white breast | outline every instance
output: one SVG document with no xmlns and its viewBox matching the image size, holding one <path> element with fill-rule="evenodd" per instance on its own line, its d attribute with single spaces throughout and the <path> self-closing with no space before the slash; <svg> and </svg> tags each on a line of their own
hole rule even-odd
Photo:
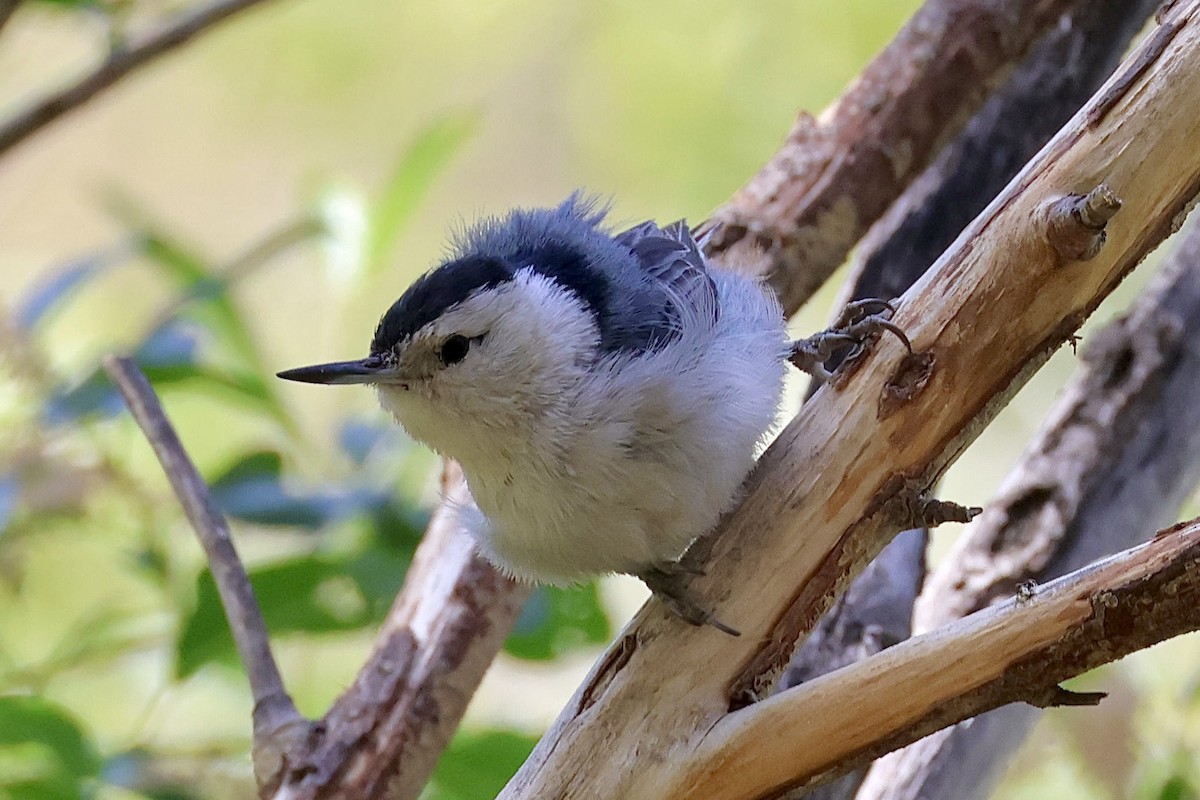
<svg viewBox="0 0 1200 800">
<path fill-rule="evenodd" d="M 740 276 L 714 271 L 721 314 L 715 326 L 685 324 L 681 336 L 659 352 L 615 359 L 604 369 L 584 374 L 562 391 L 524 442 L 504 441 L 495 429 L 483 431 L 478 445 L 460 457 L 473 495 L 482 514 L 469 514 L 466 521 L 487 557 L 517 576 L 560 584 L 607 571 L 634 573 L 654 564 L 676 559 L 693 539 L 711 529 L 735 501 L 758 450 L 776 422 L 789 345 L 780 308 L 767 288 Z"/>
</svg>

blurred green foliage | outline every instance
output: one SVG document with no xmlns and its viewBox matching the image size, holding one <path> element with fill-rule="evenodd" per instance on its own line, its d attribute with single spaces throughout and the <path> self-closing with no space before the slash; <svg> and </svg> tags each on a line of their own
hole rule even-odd
<svg viewBox="0 0 1200 800">
<path fill-rule="evenodd" d="M 94 745 L 84 734 L 69 712 L 37 697 L 8 696 L 0 698 L 0 758 L 6 758 L 10 772 L 1 789 L 14 800 L 81 800 L 87 795 L 86 787 L 100 772 L 102 761 Z"/>
<path fill-rule="evenodd" d="M 158 776 L 164 758 L 149 741 L 103 755 L 83 723 L 41 693 L 103 651 L 103 662 L 120 662 L 148 645 L 141 638 L 111 639 L 110 629 L 146 617 L 168 617 L 150 647 L 169 647 L 175 655 L 171 683 L 184 684 L 204 670 L 240 668 L 211 574 L 187 551 L 186 535 L 165 494 L 142 491 L 121 494 L 146 479 L 126 457 L 133 435 L 118 395 L 97 361 L 101 351 L 123 345 L 107 341 L 92 359 L 63 375 L 47 368 L 38 351 L 50 342 L 45 329 L 106 276 L 141 265 L 166 287 L 162 300 L 139 326 L 143 332 L 126 348 L 169 405 L 179 393 L 209 397 L 212 415 L 252 416 L 266 429 L 263 441 L 305 440 L 262 355 L 238 286 L 291 250 L 337 241 L 329 281 L 363 281 L 384 269 L 412 215 L 480 123 L 475 113 L 451 113 L 436 119 L 404 149 L 380 191 L 355 197 L 350 212 L 363 223 L 345 225 L 345 205 L 319 200 L 314 208 L 261 238 L 241 256 L 222 264 L 189 244 L 125 192 L 110 193 L 108 206 L 126 232 L 120 244 L 45 268 L 12 309 L 6 368 L 29 390 L 20 400 L 34 428 L 23 437 L 34 463 L 17 458 L 0 462 L 0 547 L 6 590 L 19 597 L 25 586 L 21 549 L 37 548 L 46 509 L 35 508 L 39 484 L 64 481 L 48 451 L 63 438 L 82 441 L 88 458 L 103 464 L 100 475 L 53 511 L 79 527 L 102 520 L 89 506 L 110 491 L 135 514 L 152 518 L 141 547 L 117 557 L 136 579 L 148 582 L 161 598 L 158 609 L 113 614 L 76 629 L 70 655 L 29 663 L 8 655 L 0 664 L 0 797 L 22 800 L 84 798 L 121 790 L 155 798 L 200 796 L 187 782 Z M 251 580 L 273 636 L 301 635 L 315 647 L 323 635 L 354 633 L 368 637 L 384 617 L 400 586 L 428 516 L 398 484 L 414 451 L 403 435 L 384 421 L 347 417 L 337 422 L 341 462 L 313 478 L 293 468 L 311 449 L 287 455 L 270 446 L 246 450 L 207 476 L 214 498 L 228 517 L 243 523 L 242 536 L 270 537 L 270 528 L 292 532 L 280 551 L 250 566 Z M 521 659 L 548 660 L 583 644 L 602 645 L 612 633 L 594 585 L 538 591 L 508 650 Z M 442 760 L 434 795 L 469 800 L 494 794 L 533 746 L 528 735 L 495 730 L 465 735 Z M 22 374 L 21 357 L 37 368 Z"/>
<path fill-rule="evenodd" d="M 382 621 L 401 584 L 427 518 L 394 485 L 411 444 L 391 425 L 345 419 L 339 437 L 346 468 L 323 475 L 317 485 L 293 473 L 291 459 L 275 449 L 251 449 L 208 477 L 214 499 L 228 517 L 249 524 L 260 537 L 268 527 L 306 532 L 299 547 L 250 567 L 251 580 L 269 628 L 276 637 L 372 631 Z M 211 394 L 214 413 L 253 415 L 277 430 L 277 440 L 297 437 L 298 429 L 259 350 L 236 292 L 240 282 L 291 247 L 312 246 L 327 229 L 318 216 L 305 216 L 262 239 L 237 260 L 218 266 L 123 197 L 118 205 L 129 239 L 112 253 L 87 256 L 48 270 L 15 309 L 13 334 L 31 349 L 39 342 L 42 326 L 99 276 L 141 259 L 171 288 L 132 350 L 133 357 L 167 402 L 177 392 Z M 146 746 L 100 758 L 97 747 L 67 712 L 27 691 L 44 685 L 77 664 L 66 662 L 0 672 L 0 690 L 19 693 L 0 698 L 0 764 L 17 765 L 10 776 L 0 773 L 0 796 L 15 798 L 91 797 L 92 788 L 116 776 L 146 796 L 163 797 L 163 786 L 138 787 L 155 758 Z M 190 571 L 196 577 L 191 592 L 167 592 L 168 614 L 174 617 L 174 681 L 184 682 L 211 666 L 239 668 L 212 574 L 179 561 L 179 524 L 149 534 L 158 540 L 128 564 L 136 574 L 164 589 Z M 468 137 L 473 118 L 461 115 L 437 121 L 403 154 L 383 192 L 364 206 L 363 241 L 352 248 L 364 260 L 356 275 L 378 270 L 423 196 Z M 39 421 L 48 442 L 58 435 L 88 434 L 109 475 L 77 499 L 72 510 L 85 518 L 90 493 L 126 487 L 142 479 L 122 462 L 121 448 L 104 444 L 114 428 L 129 430 L 118 395 L 97 362 L 79 369 L 79 377 L 46 384 Z M 612 633 L 593 583 L 573 589 L 539 590 L 507 649 L 521 659 L 548 660 L 583 644 L 603 645 Z M 470 799 L 499 787 L 532 746 L 529 736 L 493 731 L 464 738 L 444 759 L 437 796 Z M 21 494 L 29 492 L 27 465 L 5 467 L 3 479 L 12 496 L 4 505 L 0 535 L 25 530 L 22 536 L 36 547 L 37 519 L 22 513 Z M 21 591 L 20 554 L 10 552 L 11 590 Z M 153 505 L 155 511 L 168 499 L 143 495 L 128 500 Z M 175 797 L 194 796 L 174 784 L 165 790 Z M 108 761 L 122 764 L 121 770 L 105 771 Z M 84 642 L 99 625 L 81 631 Z"/>
</svg>

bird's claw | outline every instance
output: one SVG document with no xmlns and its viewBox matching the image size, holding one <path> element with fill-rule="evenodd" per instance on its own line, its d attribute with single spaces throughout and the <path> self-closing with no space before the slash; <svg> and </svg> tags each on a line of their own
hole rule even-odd
<svg viewBox="0 0 1200 800">
<path fill-rule="evenodd" d="M 709 610 L 700 605 L 687 589 L 685 584 L 688 575 L 697 573 L 687 568 L 680 568 L 677 561 L 644 571 L 638 575 L 655 596 L 659 598 L 672 613 L 694 626 L 708 625 L 732 636 L 741 636 L 740 631 L 723 623 Z"/>
<path fill-rule="evenodd" d="M 867 298 L 850 303 L 845 307 L 836 324 L 829 329 L 793 343 L 789 361 L 799 369 L 812 375 L 822 382 L 828 381 L 833 375 L 825 366 L 826 362 L 845 349 L 849 349 L 842 361 L 856 357 L 866 346 L 872 337 L 884 331 L 892 332 L 909 352 L 913 352 L 912 345 L 904 331 L 890 321 L 896 309 L 890 301 L 874 298 Z"/>
</svg>

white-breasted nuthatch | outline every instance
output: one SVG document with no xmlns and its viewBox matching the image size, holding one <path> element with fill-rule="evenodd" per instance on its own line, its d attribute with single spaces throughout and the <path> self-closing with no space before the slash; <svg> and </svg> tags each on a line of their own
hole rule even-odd
<svg viewBox="0 0 1200 800">
<path fill-rule="evenodd" d="M 662 228 L 650 221 L 614 235 L 603 226 L 605 212 L 576 194 L 555 209 L 522 210 L 482 222 L 460 235 L 449 259 L 416 281 L 381 317 L 367 358 L 279 372 L 281 378 L 321 384 L 374 384 L 381 403 L 414 439 L 459 462 L 477 507 L 460 510 L 481 551 L 503 570 L 521 578 L 561 584 L 604 573 L 626 573 L 641 577 L 675 612 L 694 624 L 708 623 L 735 634 L 689 597 L 678 559 L 693 540 L 712 529 L 734 502 L 777 415 L 788 360 L 793 354 L 780 304 L 767 286 L 745 276 L 709 267 L 683 221 Z"/>
</svg>

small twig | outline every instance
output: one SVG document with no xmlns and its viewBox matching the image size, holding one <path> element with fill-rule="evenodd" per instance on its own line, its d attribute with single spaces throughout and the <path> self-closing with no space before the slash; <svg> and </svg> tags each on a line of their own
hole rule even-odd
<svg viewBox="0 0 1200 800">
<path fill-rule="evenodd" d="M 912 527 L 935 527 L 950 522 L 967 523 L 983 512 L 981 507 L 966 507 L 952 501 L 946 501 L 923 495 L 913 498 L 912 509 L 913 516 Z"/>
<path fill-rule="evenodd" d="M 1026 702 L 1038 708 L 1085 707 L 1099 705 L 1107 696 L 1107 692 L 1074 692 L 1056 684 L 1041 692 L 1037 692 L 1026 698 Z"/>
<path fill-rule="evenodd" d="M 1087 261 L 1098 255 L 1106 240 L 1106 225 L 1122 207 L 1121 199 L 1105 184 L 1099 184 L 1086 195 L 1071 194 L 1049 202 L 1046 208 L 1046 238 L 1064 262 Z"/>
<path fill-rule="evenodd" d="M 197 10 L 186 12 L 173 22 L 141 41 L 114 52 L 101 65 L 74 84 L 44 97 L 0 125 L 0 156 L 36 132 L 68 112 L 79 107 L 135 70 L 160 56 L 189 42 L 212 27 L 242 11 L 259 4 L 265 0 L 220 0 Z M 0 8 L 0 23 L 3 19 L 3 9 Z"/>
<path fill-rule="evenodd" d="M 215 505 L 204 482 L 166 416 L 149 382 L 130 358 L 109 356 L 103 364 L 152 447 L 204 550 L 227 617 L 235 644 L 248 676 L 254 703 L 255 754 L 282 752 L 296 731 L 308 728 L 306 723 L 286 691 L 271 650 L 267 630 L 246 572 L 235 549 L 227 523 Z"/>
</svg>

